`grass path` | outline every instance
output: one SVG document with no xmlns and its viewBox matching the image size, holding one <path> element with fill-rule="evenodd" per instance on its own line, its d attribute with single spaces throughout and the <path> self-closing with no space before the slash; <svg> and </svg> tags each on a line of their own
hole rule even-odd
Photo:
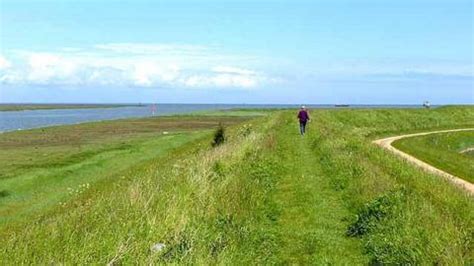
<svg viewBox="0 0 474 266">
<path fill-rule="evenodd" d="M 283 173 L 276 191 L 275 200 L 282 210 L 278 224 L 279 231 L 284 239 L 280 254 L 282 262 L 290 264 L 331 264 L 335 263 L 350 264 L 367 264 L 366 258 L 362 255 L 362 249 L 357 239 L 349 238 L 345 235 L 347 224 L 343 221 L 349 214 L 337 192 L 332 189 L 329 183 L 329 178 L 321 172 L 318 154 L 311 150 L 309 135 L 301 138 L 298 134 L 297 127 L 292 119 L 287 117 L 284 125 L 277 134 L 279 143 L 278 152 L 285 173 Z M 310 126 L 309 134 L 313 134 L 316 129 Z"/>
<path fill-rule="evenodd" d="M 442 130 L 438 131 L 434 131 L 412 134 L 408 134 L 375 140 L 374 143 L 390 151 L 414 164 L 428 172 L 434 173 L 440 176 L 445 178 L 456 185 L 466 190 L 472 195 L 474 195 L 474 184 L 460 178 L 444 171 L 433 166 L 419 159 L 396 148 L 392 144 L 393 142 L 398 140 L 411 137 L 429 135 L 439 133 L 455 132 L 464 131 L 470 131 L 474 130 L 474 128 L 466 128 L 464 129 Z"/>
</svg>

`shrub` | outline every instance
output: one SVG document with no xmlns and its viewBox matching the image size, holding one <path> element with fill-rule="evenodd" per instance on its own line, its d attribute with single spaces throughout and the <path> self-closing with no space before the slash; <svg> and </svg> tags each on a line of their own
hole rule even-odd
<svg viewBox="0 0 474 266">
<path fill-rule="evenodd" d="M 0 193 L 0 198 L 9 196 L 11 194 L 6 190 L 1 190 Z"/>
<path fill-rule="evenodd" d="M 392 211 L 394 207 L 402 201 L 406 193 L 404 188 L 396 190 L 380 196 L 374 200 L 364 206 L 357 216 L 356 221 L 349 226 L 347 232 L 347 236 L 361 236 L 373 230 L 383 218 L 386 218 Z"/>
<path fill-rule="evenodd" d="M 214 147 L 216 147 L 222 144 L 226 141 L 225 133 L 225 129 L 222 124 L 219 124 L 219 126 L 216 131 L 215 131 L 213 140 L 212 145 Z"/>
</svg>

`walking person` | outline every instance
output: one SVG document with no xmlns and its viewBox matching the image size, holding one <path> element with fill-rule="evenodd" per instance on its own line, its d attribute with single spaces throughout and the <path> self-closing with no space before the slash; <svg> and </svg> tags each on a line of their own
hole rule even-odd
<svg viewBox="0 0 474 266">
<path fill-rule="evenodd" d="M 300 125 L 300 134 L 303 136 L 305 133 L 306 125 L 308 121 L 310 121 L 309 113 L 308 112 L 305 107 L 306 106 L 301 106 L 301 108 L 299 112 L 298 113 L 297 117 L 299 121 Z"/>
</svg>

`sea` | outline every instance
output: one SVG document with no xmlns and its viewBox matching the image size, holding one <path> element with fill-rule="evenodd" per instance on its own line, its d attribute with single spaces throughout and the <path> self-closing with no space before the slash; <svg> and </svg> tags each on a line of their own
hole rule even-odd
<svg viewBox="0 0 474 266">
<path fill-rule="evenodd" d="M 110 108 L 69 109 L 28 110 L 16 111 L 0 111 L 0 133 L 19 130 L 23 130 L 37 128 L 52 126 L 75 124 L 94 121 L 147 117 L 190 113 L 200 111 L 225 110 L 238 108 L 241 109 L 252 109 L 256 108 L 267 109 L 276 109 L 299 108 L 299 105 L 258 104 L 151 104 L 149 105 L 116 107 Z M 420 105 L 351 105 L 350 108 L 421 108 Z M 334 105 L 306 105 L 310 109 L 333 108 L 348 108 L 346 107 L 337 107 Z"/>
</svg>

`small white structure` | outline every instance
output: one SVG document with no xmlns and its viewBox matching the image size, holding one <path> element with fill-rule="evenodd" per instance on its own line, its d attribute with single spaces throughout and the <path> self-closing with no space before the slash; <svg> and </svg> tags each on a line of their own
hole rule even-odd
<svg viewBox="0 0 474 266">
<path fill-rule="evenodd" d="M 431 105 L 429 101 L 425 101 L 423 104 L 424 107 L 428 109 L 432 106 Z"/>
</svg>

